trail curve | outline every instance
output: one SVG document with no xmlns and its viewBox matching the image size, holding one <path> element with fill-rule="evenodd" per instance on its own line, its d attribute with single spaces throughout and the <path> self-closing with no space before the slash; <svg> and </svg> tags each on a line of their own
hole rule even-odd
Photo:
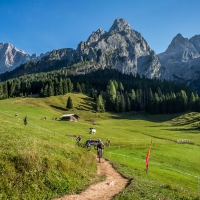
<svg viewBox="0 0 200 200">
<path fill-rule="evenodd" d="M 129 182 L 129 180 L 121 176 L 113 167 L 109 162 L 102 158 L 101 163 L 96 164 L 98 165 L 97 174 L 102 176 L 106 176 L 106 180 L 105 181 L 90 185 L 89 188 L 82 192 L 82 193 L 74 195 L 66 195 L 62 197 L 54 199 L 55 200 L 92 200 L 96 199 L 101 200 L 110 200 L 117 194 L 123 190 Z"/>
</svg>

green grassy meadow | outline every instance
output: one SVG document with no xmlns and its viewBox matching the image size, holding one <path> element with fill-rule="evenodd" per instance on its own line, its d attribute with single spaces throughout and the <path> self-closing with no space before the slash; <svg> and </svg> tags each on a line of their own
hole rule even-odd
<svg viewBox="0 0 200 200">
<path fill-rule="evenodd" d="M 89 152 L 82 148 L 75 146 L 76 140 L 76 136 L 81 135 L 84 143 L 87 139 L 96 139 L 101 138 L 103 142 L 110 138 L 111 146 L 105 148 L 104 157 L 109 160 L 119 172 L 130 179 L 130 183 L 121 193 L 114 197 L 114 199 L 189 199 L 200 199 L 200 113 L 188 113 L 173 115 L 149 115 L 145 113 L 137 113 L 135 112 L 115 114 L 111 113 L 95 113 L 94 108 L 95 104 L 92 99 L 82 94 L 73 94 L 62 96 L 43 98 L 17 98 L 2 100 L 0 102 L 0 132 L 1 136 L 0 143 L 1 146 L 0 151 L 0 199 L 50 199 L 67 194 L 79 193 L 93 183 L 98 181 L 95 177 L 96 168 L 95 151 L 93 150 Z M 62 114 L 75 113 L 80 117 L 78 122 L 58 121 Z M 145 171 L 145 158 L 152 140 L 152 145 L 148 172 Z M 72 98 L 74 106 L 73 110 L 66 110 L 65 108 L 68 96 Z M 94 135 L 89 134 L 89 127 L 95 127 L 98 132 Z M 24 126 L 23 121 L 24 116 L 28 116 L 28 124 Z M 58 118 L 54 121 L 52 118 Z M 82 107 L 81 111 L 78 106 Z M 47 120 L 42 119 L 46 117 Z"/>
</svg>

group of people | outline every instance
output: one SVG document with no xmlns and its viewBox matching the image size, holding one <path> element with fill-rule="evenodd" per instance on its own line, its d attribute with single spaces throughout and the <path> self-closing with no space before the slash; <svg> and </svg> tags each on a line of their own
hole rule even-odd
<svg viewBox="0 0 200 200">
<path fill-rule="evenodd" d="M 97 152 L 99 149 L 103 149 L 104 147 L 105 146 L 101 140 L 102 139 L 98 139 L 97 144 Z M 77 140 L 77 145 L 80 146 L 80 142 L 82 139 L 81 135 L 80 137 L 79 135 L 76 140 Z M 89 142 L 93 140 L 87 140 L 86 143 L 91 143 Z"/>
</svg>

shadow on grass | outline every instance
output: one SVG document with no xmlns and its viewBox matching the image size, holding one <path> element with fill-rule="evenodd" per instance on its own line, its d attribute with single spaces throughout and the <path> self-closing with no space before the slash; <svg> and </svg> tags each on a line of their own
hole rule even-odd
<svg viewBox="0 0 200 200">
<path fill-rule="evenodd" d="M 184 114 L 182 113 L 176 114 L 172 114 L 160 115 L 162 114 L 156 115 L 150 115 L 149 113 L 142 111 L 143 112 L 130 111 L 132 112 L 117 113 L 113 113 L 109 112 L 112 114 L 113 114 L 111 118 L 115 119 L 119 119 L 136 120 L 142 120 L 151 122 L 155 122 L 159 123 L 173 120 L 174 119 L 181 116 L 182 115 Z"/>
<path fill-rule="evenodd" d="M 160 129 L 162 130 L 166 130 L 173 131 L 176 132 L 174 131 L 188 132 L 189 135 L 190 133 L 187 131 L 199 131 L 200 129 L 200 127 L 196 127 L 192 128 L 181 128 L 167 129 Z M 192 134 L 200 134 L 200 132 L 194 132 L 196 133 L 193 132 Z"/>
<path fill-rule="evenodd" d="M 96 103 L 95 103 L 91 97 L 83 97 L 85 98 L 80 98 L 84 100 L 84 104 L 83 101 L 80 106 L 84 108 L 83 109 L 87 110 L 91 110 L 91 109 L 95 110 Z"/>
<path fill-rule="evenodd" d="M 53 105 L 49 105 L 52 107 L 59 110 L 63 111 L 67 111 L 67 109 L 65 108 Z"/>
</svg>

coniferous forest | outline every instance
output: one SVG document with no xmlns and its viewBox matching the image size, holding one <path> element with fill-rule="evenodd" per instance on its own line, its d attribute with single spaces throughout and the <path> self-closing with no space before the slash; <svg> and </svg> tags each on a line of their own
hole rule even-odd
<svg viewBox="0 0 200 200">
<path fill-rule="evenodd" d="M 41 97 L 47 97 L 60 95 L 64 95 L 71 92 L 82 93 L 92 97 L 96 103 L 96 108 L 97 112 L 103 112 L 107 111 L 116 112 L 140 111 L 144 110 L 152 114 L 169 114 L 183 112 L 190 110 L 200 112 L 200 99 L 197 93 L 195 93 L 193 89 L 187 87 L 185 84 L 158 80 L 154 79 L 147 79 L 144 77 L 123 74 L 116 70 L 110 69 L 99 69 L 97 71 L 83 75 L 67 75 L 64 70 L 60 70 L 43 73 L 25 75 L 18 78 L 10 79 L 0 83 L 0 99 L 15 97 L 28 97 L 37 94 Z"/>
</svg>

